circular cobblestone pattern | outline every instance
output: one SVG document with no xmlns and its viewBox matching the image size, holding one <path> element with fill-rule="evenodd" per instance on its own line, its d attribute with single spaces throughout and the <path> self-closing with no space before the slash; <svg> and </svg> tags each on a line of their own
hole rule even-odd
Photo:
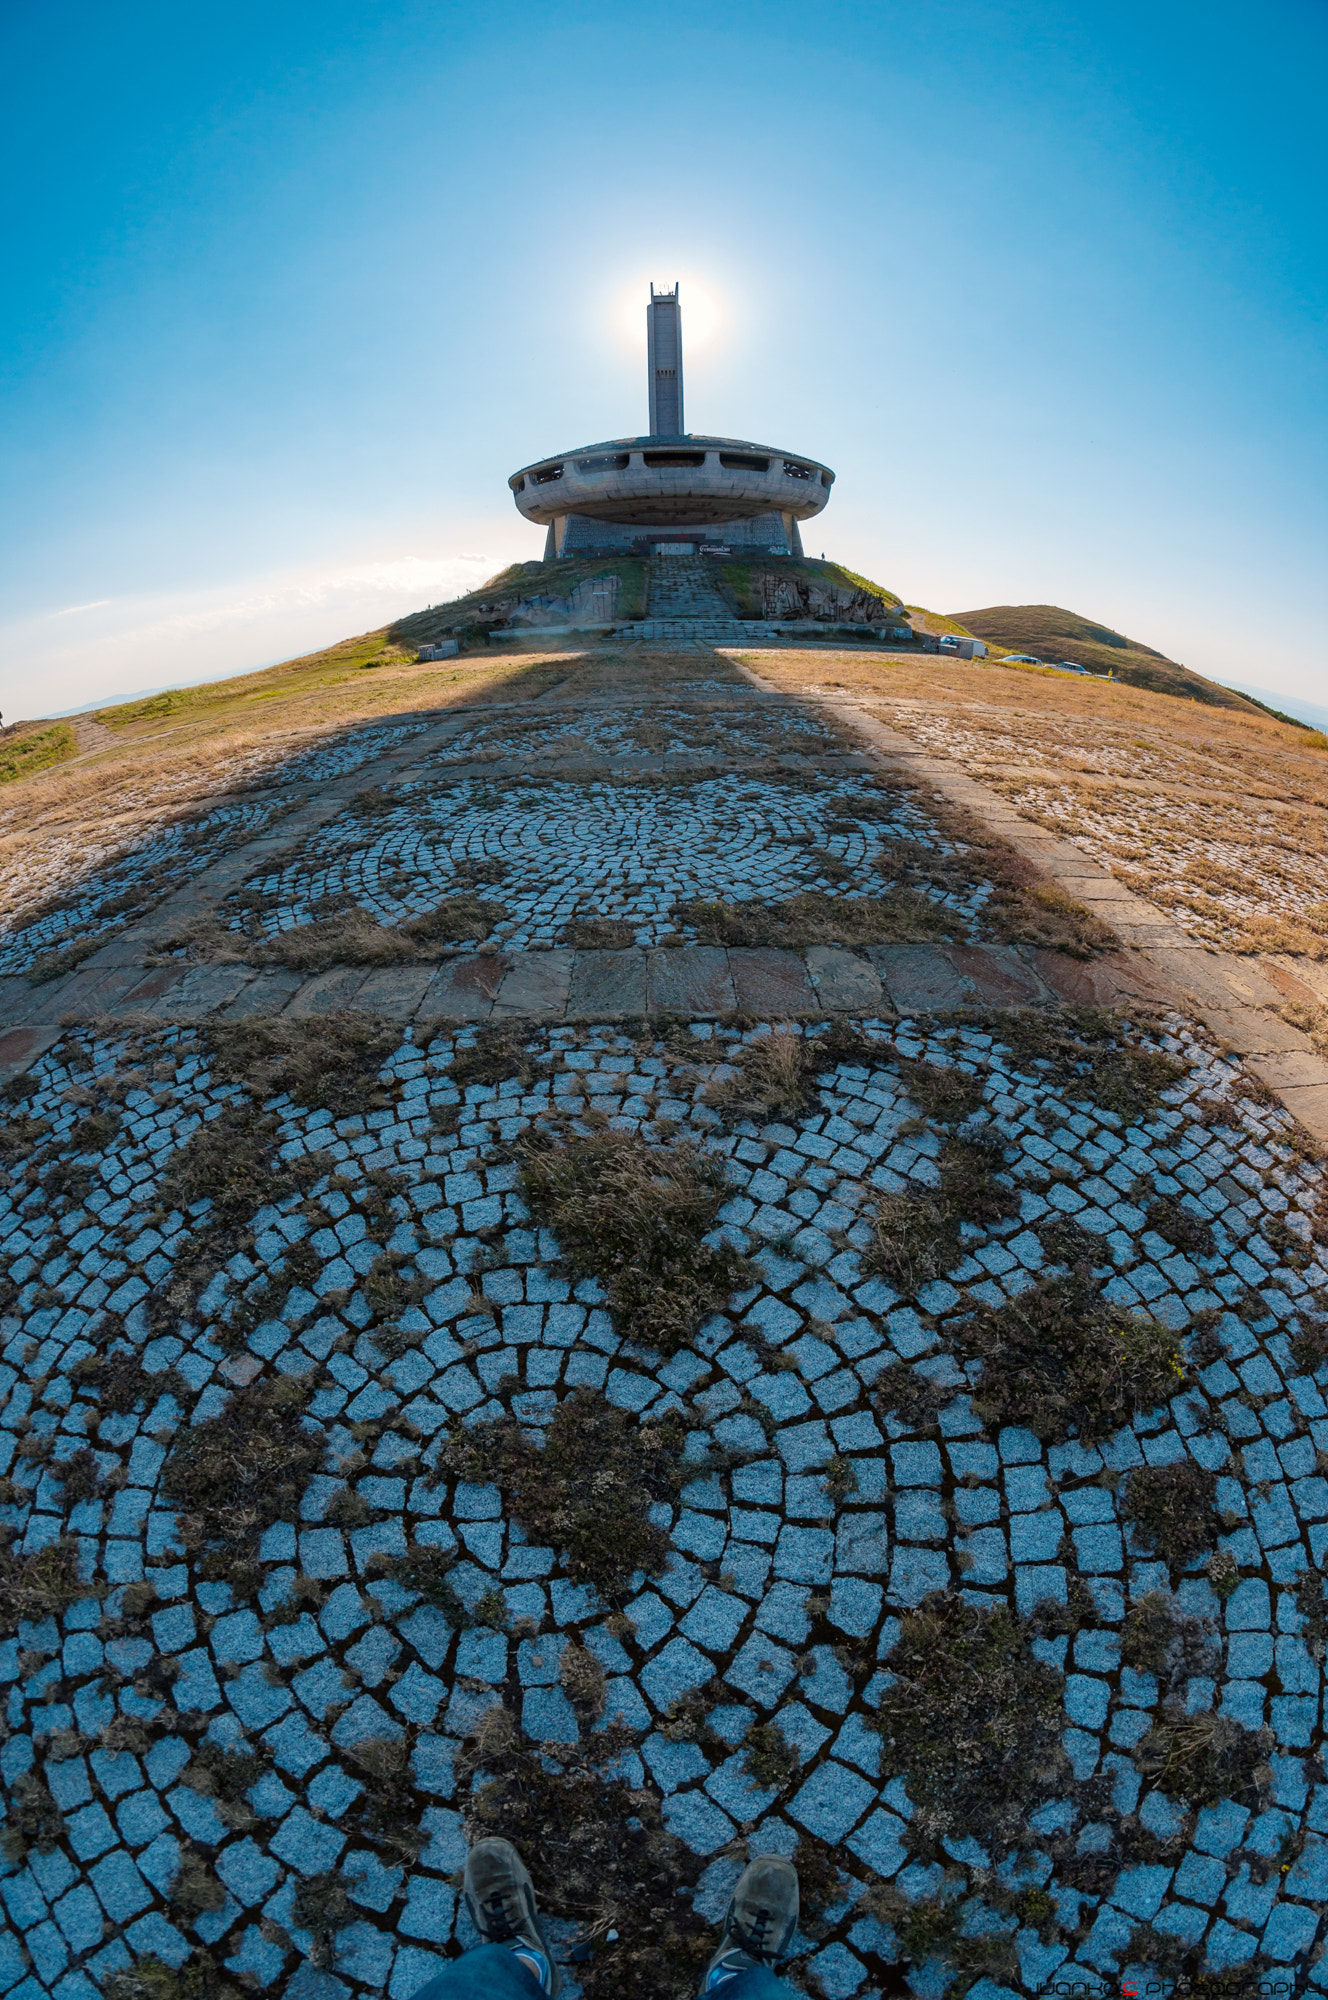
<svg viewBox="0 0 1328 2000">
<path fill-rule="evenodd" d="M 716 1918 L 748 1852 L 795 1853 L 809 1891 L 794 1973 L 815 1993 L 1024 1994 L 1054 1982 L 1249 1972 L 1322 1990 L 1328 1835 L 1321 1710 L 1328 1445 L 1324 1179 L 1286 1118 L 1177 1018 L 1113 1034 L 1089 1017 L 995 1016 L 961 1022 L 468 1031 L 416 1040 L 345 1018 L 277 1028 L 72 1030 L 5 1093 L 0 1298 L 0 1682 L 6 1688 L 0 1992 L 84 2000 L 138 1966 L 137 1991 L 411 1996 L 469 1936 L 454 1884 L 467 1836 L 520 1756 L 552 1802 L 599 1758 L 601 1798 L 626 1828 L 660 1825 L 654 1852 L 687 1921 Z M 612 866 L 614 905 L 651 936 L 668 893 L 786 894 L 813 879 L 796 859 L 809 808 L 735 777 L 679 801 L 549 785 L 480 812 L 472 790 L 408 794 L 358 861 L 357 893 L 387 917 L 413 906 L 375 888 L 374 857 L 424 854 L 439 873 L 474 840 L 512 862 L 522 937 L 543 937 Z M 560 1950 L 596 1926 L 560 1901 L 557 1862 L 532 1855 Z M 610 1990 L 616 1961 L 601 1924 L 568 1992 Z M 336 825 L 282 911 L 334 882 Z M 817 825 L 851 868 L 870 861 L 870 832 Z M 701 818 L 714 855 L 680 864 Z M 652 863 L 627 858 L 649 814 Z"/>
</svg>

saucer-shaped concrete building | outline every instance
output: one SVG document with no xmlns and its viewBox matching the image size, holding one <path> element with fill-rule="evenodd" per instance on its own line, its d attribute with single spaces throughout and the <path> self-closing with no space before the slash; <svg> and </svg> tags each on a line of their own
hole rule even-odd
<svg viewBox="0 0 1328 2000">
<path fill-rule="evenodd" d="M 835 476 L 824 464 L 788 450 L 732 438 L 690 434 L 683 429 L 683 383 L 679 288 L 658 294 L 652 285 L 647 317 L 650 434 L 598 442 L 536 461 L 512 475 L 509 482 L 518 510 L 528 521 L 548 528 L 544 559 L 608 553 L 705 550 L 802 555 L 799 523 L 823 511 Z"/>
</svg>

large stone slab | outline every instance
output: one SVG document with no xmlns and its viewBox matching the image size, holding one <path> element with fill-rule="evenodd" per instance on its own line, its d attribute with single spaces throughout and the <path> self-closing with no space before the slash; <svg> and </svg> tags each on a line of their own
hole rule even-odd
<svg viewBox="0 0 1328 2000">
<path fill-rule="evenodd" d="M 252 969 L 239 965 L 205 965 L 190 968 L 146 1010 L 165 1019 L 181 1022 L 194 1022 L 218 1013 L 232 1004 L 255 977 Z"/>
<path fill-rule="evenodd" d="M 275 1015 L 283 1011 L 304 982 L 303 974 L 283 969 L 267 969 L 259 972 L 223 1012 L 226 1019 L 258 1018 Z"/>
<path fill-rule="evenodd" d="M 19 1026 L 0 1030 L 0 1082 L 5 1082 L 22 1073 L 61 1038 L 62 1030 L 58 1027 Z"/>
<path fill-rule="evenodd" d="M 388 1019 L 405 1021 L 414 1017 L 434 975 L 434 968 L 427 966 L 400 966 L 381 968 L 371 972 L 355 996 L 354 1005 L 357 1010 L 371 1011 Z"/>
<path fill-rule="evenodd" d="M 644 1015 L 647 1011 L 647 953 L 636 947 L 621 951 L 585 950 L 575 953 L 566 1011 L 568 1019 L 612 1019 Z"/>
<path fill-rule="evenodd" d="M 496 996 L 493 1008 L 493 1018 L 562 1018 L 565 1014 L 570 988 L 574 955 L 570 949 L 513 954 Z"/>
<path fill-rule="evenodd" d="M 368 975 L 363 968 L 345 967 L 333 969 L 315 976 L 304 983 L 285 1010 L 292 1018 L 307 1018 L 339 1012 L 353 1004 Z"/>
<path fill-rule="evenodd" d="M 1139 997 L 1165 1001 L 1174 997 L 1154 972 L 1150 962 L 1133 954 L 1113 953 L 1088 960 L 1077 960 L 1055 951 L 1030 948 L 1028 958 L 1041 980 L 1054 996 L 1072 1005 L 1108 1006 Z"/>
<path fill-rule="evenodd" d="M 736 999 L 726 951 L 717 947 L 696 946 L 679 948 L 661 948 L 648 952 L 647 987 L 649 1011 L 688 1014 L 698 1017 L 724 1014 L 735 1010 Z"/>
<path fill-rule="evenodd" d="M 770 1018 L 809 1014 L 816 1010 L 817 1000 L 804 960 L 794 952 L 770 948 L 758 949 L 729 949 L 728 960 L 737 1007 L 745 1012 Z"/>
<path fill-rule="evenodd" d="M 978 1002 L 1003 1006 L 1026 1005 L 1046 997 L 1046 990 L 1037 974 L 1012 951 L 986 946 L 952 946 L 948 955 L 957 972 L 972 981 Z"/>
<path fill-rule="evenodd" d="M 974 1004 L 976 991 L 971 980 L 955 968 L 947 954 L 937 947 L 925 945 L 882 945 L 866 947 L 866 955 L 880 976 L 896 1011 L 901 1014 L 947 1010 Z"/>
<path fill-rule="evenodd" d="M 505 954 L 494 953 L 457 956 L 443 965 L 428 985 L 417 1010 L 417 1017 L 422 1020 L 433 1018 L 456 1021 L 485 1021 L 492 1011 L 493 1002 L 512 960 Z"/>
<path fill-rule="evenodd" d="M 181 968 L 177 963 L 156 968 L 144 974 L 141 966 L 132 972 L 129 968 L 107 974 L 104 987 L 95 995 L 97 1008 L 113 1015 L 154 1012 L 159 1001 L 181 978 Z M 112 996 L 112 982 L 121 981 L 121 989 Z"/>
<path fill-rule="evenodd" d="M 814 946 L 806 950 L 805 959 L 819 1005 L 827 1011 L 861 1012 L 870 1013 L 877 1011 L 885 1002 L 882 982 L 876 970 L 866 959 L 840 947 Z"/>
</svg>

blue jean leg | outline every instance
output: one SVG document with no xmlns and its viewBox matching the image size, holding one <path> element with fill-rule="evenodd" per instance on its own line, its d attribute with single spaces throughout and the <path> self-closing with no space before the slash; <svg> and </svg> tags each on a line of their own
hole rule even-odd
<svg viewBox="0 0 1328 2000">
<path fill-rule="evenodd" d="M 484 1944 L 447 1963 L 436 1977 L 414 1995 L 411 2000 L 543 2000 L 542 1989 L 508 1946 Z M 716 2000 L 800 2000 L 793 1990 L 766 1968 L 759 1966 L 735 1974 L 710 1991 Z"/>
<path fill-rule="evenodd" d="M 440 1972 L 413 1996 L 411 2000 L 544 2000 L 543 1988 L 509 1946 L 486 1943 L 467 1951 L 458 1958 L 448 1961 Z M 753 1996 L 753 2000 L 766 2000 L 762 1996 Z"/>
<path fill-rule="evenodd" d="M 756 1966 L 737 1973 L 707 1991 L 707 2000 L 801 2000 L 799 1995 L 765 1966 Z"/>
</svg>

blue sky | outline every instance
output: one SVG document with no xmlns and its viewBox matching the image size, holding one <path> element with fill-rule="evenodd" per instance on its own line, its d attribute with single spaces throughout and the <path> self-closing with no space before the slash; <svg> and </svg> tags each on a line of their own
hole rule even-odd
<svg viewBox="0 0 1328 2000">
<path fill-rule="evenodd" d="M 1326 701 L 1325 139 L 1321 108 L 1328 10 L 1304 0 L 979 4 L 678 4 L 451 5 L 392 0 L 94 5 L 74 0 L 11 0 L 0 24 L 7 93 L 0 424 L 4 445 L 0 706 L 7 719 L 272 662 L 452 594 L 542 544 L 512 509 L 505 475 L 535 455 L 645 427 L 644 302 L 650 282 L 683 281 L 688 424 L 813 453 L 839 474 L 814 544 L 934 609 L 1051 600 L 1104 620 L 1217 678 Z"/>
</svg>

